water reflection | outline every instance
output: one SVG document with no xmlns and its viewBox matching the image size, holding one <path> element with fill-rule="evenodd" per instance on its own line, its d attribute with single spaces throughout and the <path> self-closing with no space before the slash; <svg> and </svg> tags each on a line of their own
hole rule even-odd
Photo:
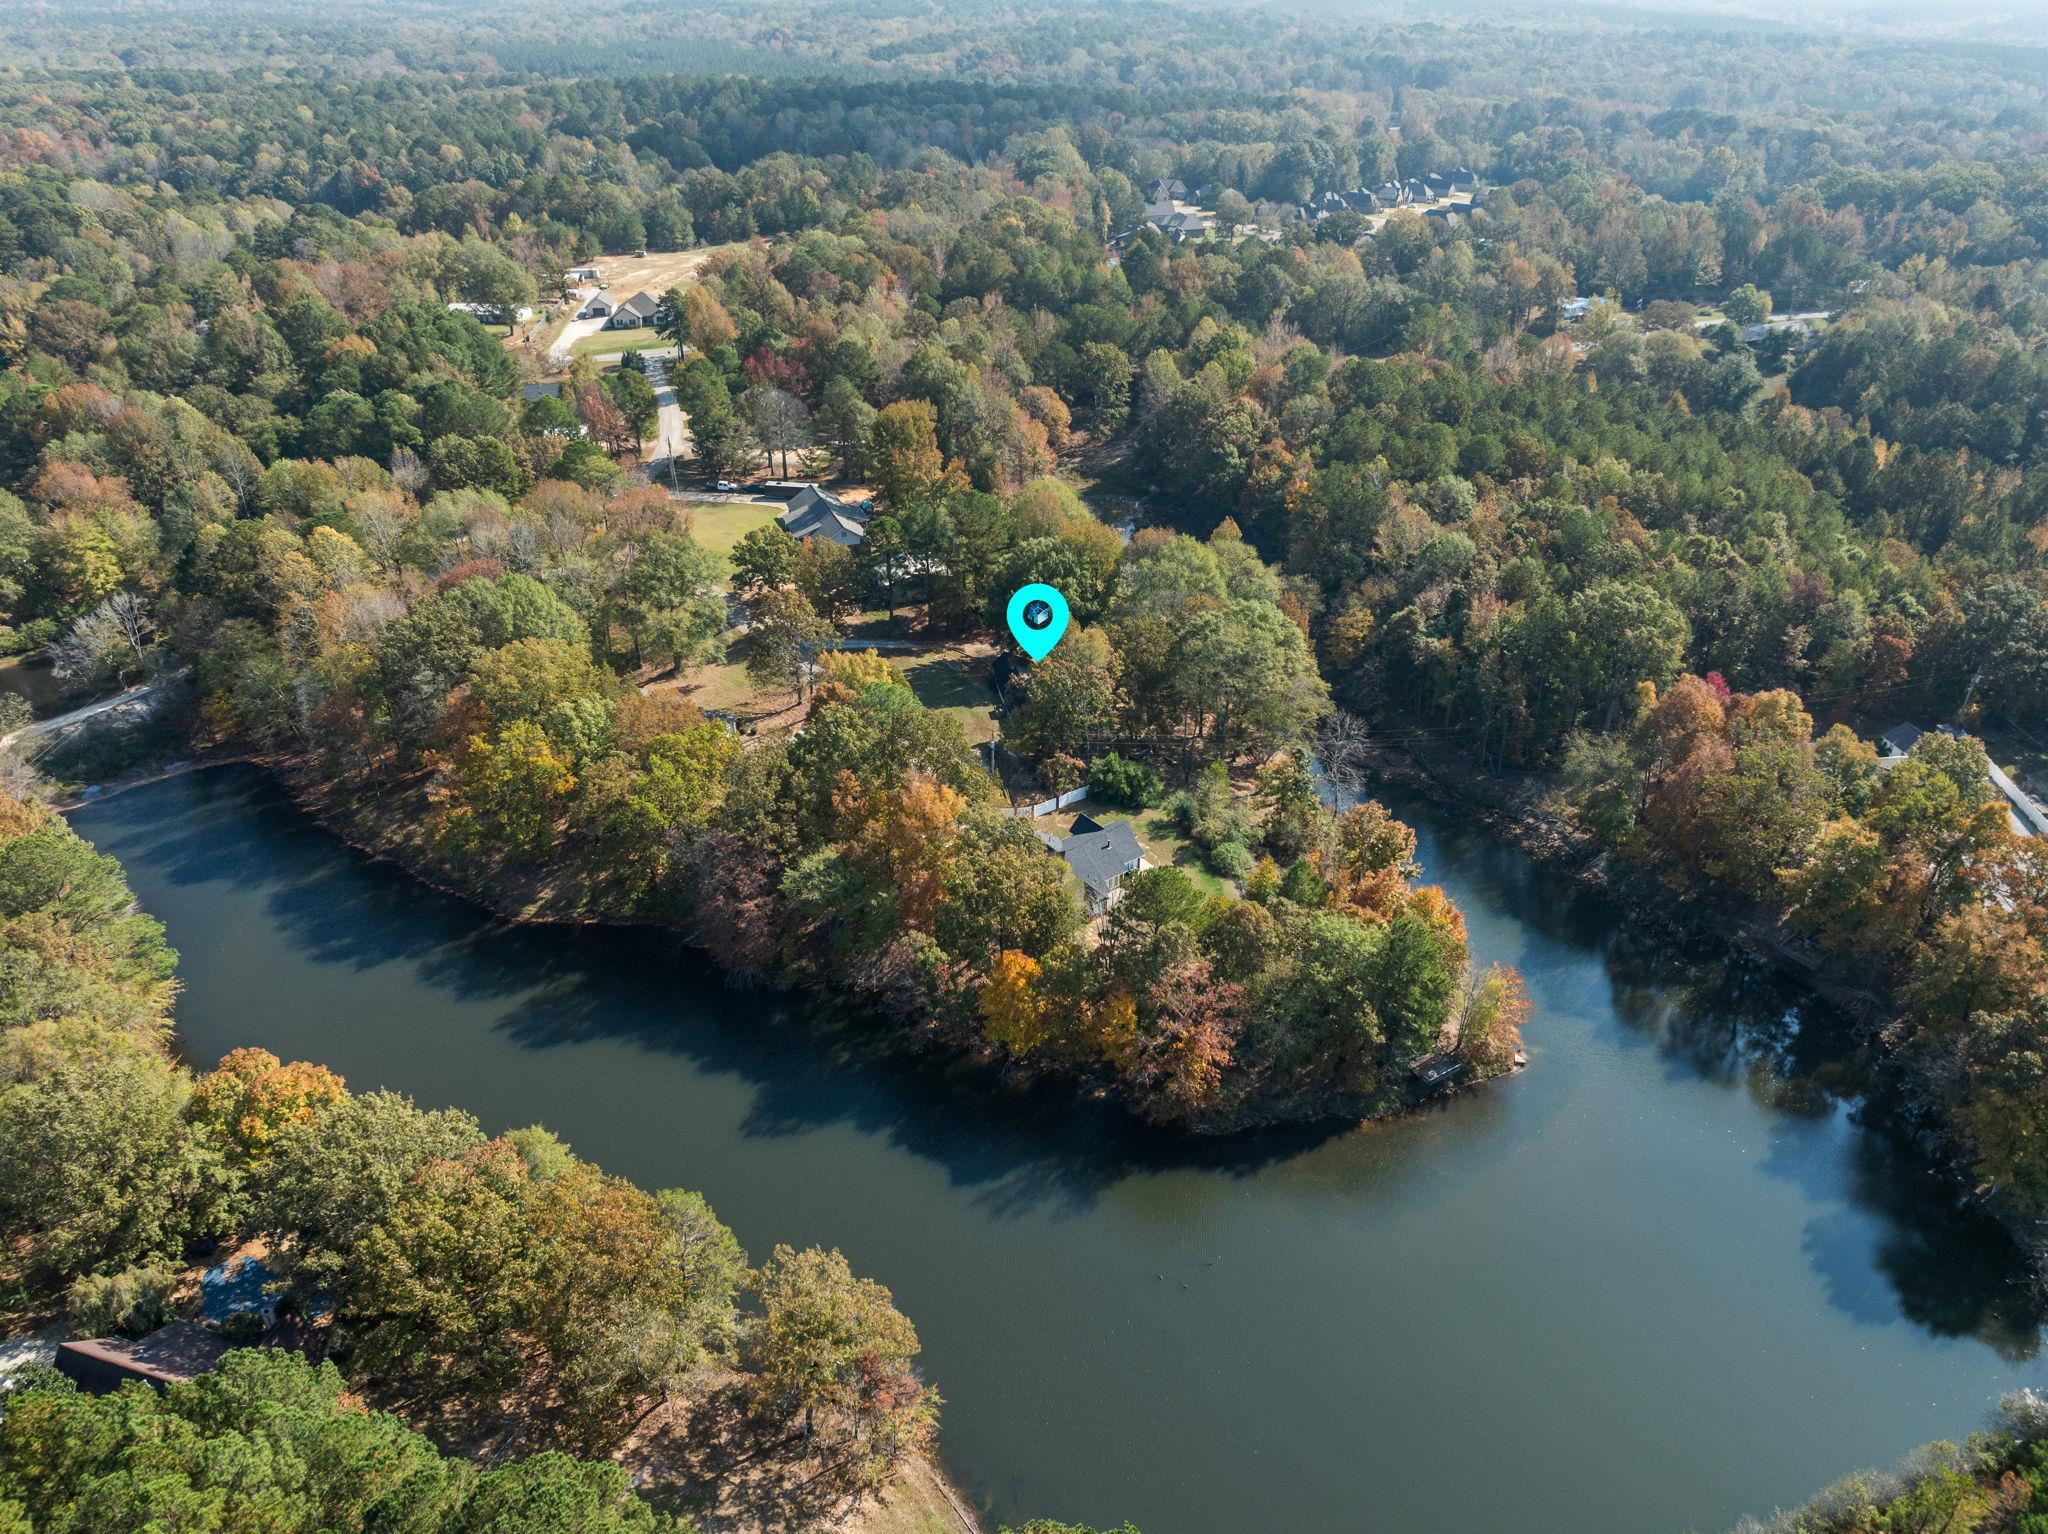
<svg viewBox="0 0 2048 1534">
<path fill-rule="evenodd" d="M 1153 1131 L 1058 1086 L 1035 1090 L 901 1043 L 856 1015 L 767 990 L 738 992 L 660 932 L 512 928 L 340 849 L 253 769 L 183 778 L 93 807 L 77 824 L 130 864 L 138 890 L 188 952 L 180 1031 L 203 1061 L 241 1042 L 332 1060 L 351 1077 L 470 1107 L 494 1127 L 544 1118 L 585 1151 L 644 1181 L 701 1185 L 747 1240 L 835 1243 L 899 1290 L 950 1400 L 946 1440 L 961 1472 L 1009 1521 L 1044 1513 L 1193 1534 L 1354 1526 L 1360 1477 L 1370 1477 L 1381 1527 L 1495 1529 L 1717 1527 L 1933 1436 L 1966 1432 L 2039 1347 L 2022 1264 L 1996 1225 L 1955 1201 L 1861 1097 L 1866 1067 L 1840 1017 L 1760 964 L 1679 951 L 1619 921 L 1613 906 L 1450 815 L 1387 796 L 1421 830 L 1420 858 L 1466 910 L 1476 953 L 1523 967 L 1536 1005 L 1533 1069 L 1514 1081 L 1367 1129 L 1328 1126 L 1209 1142 Z M 1476 1483 L 1455 1445 L 1478 1439 L 1501 1461 Z M 1230 1488 L 1197 1484 L 1189 1464 L 1240 1468 Z M 1621 1482 L 1607 1474 L 1616 1454 L 1646 1470 Z"/>
</svg>

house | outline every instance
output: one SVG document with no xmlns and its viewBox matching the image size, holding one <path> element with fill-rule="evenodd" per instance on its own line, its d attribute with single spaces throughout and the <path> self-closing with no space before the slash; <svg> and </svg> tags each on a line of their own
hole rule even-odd
<svg viewBox="0 0 2048 1534">
<path fill-rule="evenodd" d="M 1463 194 L 1471 194 L 1477 190 L 1477 179 L 1474 173 L 1461 165 L 1448 174 L 1449 192 L 1454 195 Z"/>
<path fill-rule="evenodd" d="M 1407 184 L 1396 181 L 1388 181 L 1373 191 L 1373 196 L 1381 208 L 1389 209 L 1407 205 L 1412 199 L 1412 194 Z"/>
<path fill-rule="evenodd" d="M 218 1324 L 239 1316 L 252 1315 L 266 1330 L 278 1320 L 279 1296 L 272 1292 L 278 1285 L 278 1275 L 260 1259 L 245 1253 L 236 1255 L 204 1272 L 200 1280 L 201 1296 L 198 1319 Z"/>
<path fill-rule="evenodd" d="M 1744 326 L 1739 334 L 1746 345 L 1758 345 L 1774 335 L 1783 334 L 1791 337 L 1794 344 L 1805 345 L 1817 345 L 1818 337 L 1811 325 L 1802 318 L 1788 317 L 1769 320 Z"/>
<path fill-rule="evenodd" d="M 1149 221 L 1165 235 L 1176 242 L 1202 238 L 1210 232 L 1212 225 L 1208 217 L 1197 210 L 1181 209 L 1164 215 L 1150 217 Z"/>
<path fill-rule="evenodd" d="M 1568 323 L 1576 323 L 1584 319 L 1589 312 L 1593 299 L 1585 297 L 1573 297 L 1564 302 L 1561 309 L 1563 319 Z"/>
<path fill-rule="evenodd" d="M 616 306 L 604 329 L 633 329 L 653 326 L 660 302 L 646 291 L 640 291 Z"/>
<path fill-rule="evenodd" d="M 1882 733 L 1880 738 L 1881 756 L 1888 759 L 1901 759 L 1908 755 L 1913 747 L 1926 732 L 1910 722 L 1903 722 Z"/>
<path fill-rule="evenodd" d="M 582 320 L 597 318 L 609 319 L 617 310 L 617 301 L 611 294 L 599 292 L 589 296 L 577 310 L 575 318 Z"/>
<path fill-rule="evenodd" d="M 1046 838 L 1049 846 L 1060 855 L 1081 883 L 1090 917 L 1104 914 L 1120 897 L 1123 878 L 1144 868 L 1143 852 L 1129 821 L 1116 821 L 1105 827 L 1085 814 L 1077 817 L 1068 836 L 1062 839 Z"/>
<path fill-rule="evenodd" d="M 1463 215 L 1461 210 L 1446 205 L 1432 205 L 1423 210 L 1424 217 L 1453 224 L 1459 221 Z"/>
<path fill-rule="evenodd" d="M 565 284 L 572 286 L 580 286 L 586 284 L 595 284 L 600 280 L 596 267 L 587 266 L 571 267 L 565 274 Z"/>
<path fill-rule="evenodd" d="M 1184 182 L 1175 178 L 1156 178 L 1145 187 L 1146 202 L 1153 205 L 1187 201 L 1188 190 Z"/>
<path fill-rule="evenodd" d="M 1432 199 L 1446 197 L 1452 189 L 1450 178 L 1442 173 L 1432 171 L 1425 174 L 1422 179 Z"/>
<path fill-rule="evenodd" d="M 778 526 L 797 539 L 819 538 L 848 547 L 858 545 L 864 538 L 869 513 L 814 485 L 805 485 L 777 517 Z"/>
<path fill-rule="evenodd" d="M 2011 831 L 2017 836 L 2025 838 L 2048 838 L 2048 811 L 2018 784 L 1994 761 L 1987 761 L 1987 779 L 2006 801 Z M 1879 767 L 1890 768 L 1905 760 L 1926 731 L 1906 721 L 1883 732 L 1879 739 Z M 1956 734 L 1961 733 L 1949 726 L 1941 726 L 1943 733 Z"/>
<path fill-rule="evenodd" d="M 467 302 L 451 302 L 446 307 L 451 311 L 472 314 L 480 323 L 491 325 L 508 323 L 504 309 L 499 305 Z M 524 323 L 532 318 L 534 311 L 530 306 L 521 306 L 516 309 L 512 323 Z"/>
<path fill-rule="evenodd" d="M 230 1346 L 218 1331 L 195 1321 L 177 1321 L 137 1340 L 116 1337 L 68 1340 L 58 1348 L 54 1366 L 87 1393 L 108 1395 L 130 1380 L 139 1380 L 158 1388 L 190 1380 L 213 1369 Z"/>
</svg>

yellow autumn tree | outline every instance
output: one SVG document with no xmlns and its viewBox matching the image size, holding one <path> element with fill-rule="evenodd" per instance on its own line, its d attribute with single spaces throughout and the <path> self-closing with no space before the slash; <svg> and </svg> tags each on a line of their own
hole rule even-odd
<svg viewBox="0 0 2048 1534">
<path fill-rule="evenodd" d="M 884 655 L 874 651 L 851 651 L 836 650 L 822 652 L 817 658 L 817 674 L 812 693 L 812 713 L 830 704 L 850 702 L 865 686 L 876 684 L 906 686 L 903 676 Z"/>
<path fill-rule="evenodd" d="M 444 827 L 458 846 L 473 839 L 516 856 L 535 856 L 544 850 L 577 782 L 570 763 L 540 727 L 529 721 L 518 719 L 494 737 L 471 735 L 458 759 L 454 780 L 459 803 Z"/>
<path fill-rule="evenodd" d="M 1041 985 L 1043 966 L 1028 954 L 1008 949 L 997 952 L 991 966 L 989 982 L 982 994 L 980 1004 L 984 1036 L 1013 1054 L 1024 1055 L 1042 1047 L 1051 1038 L 1050 1005 Z"/>
<path fill-rule="evenodd" d="M 1122 1070 L 1129 1070 L 1137 1057 L 1137 1010 L 1135 1000 L 1128 992 L 1118 989 L 1086 1006 L 1082 1015 L 1082 1037 L 1095 1055 Z"/>
</svg>

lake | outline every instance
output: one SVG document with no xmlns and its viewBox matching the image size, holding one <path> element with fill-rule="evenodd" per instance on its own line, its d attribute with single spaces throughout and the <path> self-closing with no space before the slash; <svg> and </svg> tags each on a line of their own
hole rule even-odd
<svg viewBox="0 0 2048 1534">
<path fill-rule="evenodd" d="M 1857 1078 L 1833 1015 L 1753 966 L 1672 954 L 1620 924 L 1614 907 L 1439 809 L 1393 795 L 1389 805 L 1418 826 L 1423 867 L 1464 907 L 1477 957 L 1520 965 L 1534 1001 L 1528 1072 L 1389 1125 L 1200 1144 L 1142 1130 L 1103 1105 L 1004 1090 L 976 1071 L 893 1057 L 869 1029 L 794 997 L 725 989 L 717 972 L 661 934 L 511 928 L 356 854 L 305 817 L 255 768 L 231 767 L 178 777 L 87 807 L 72 823 L 116 857 L 181 952 L 180 1043 L 199 1064 L 243 1044 L 331 1064 L 359 1090 L 382 1085 L 472 1111 L 494 1131 L 544 1121 L 586 1156 L 645 1185 L 700 1188 L 757 1259 L 778 1242 L 839 1246 L 916 1321 L 944 1407 L 946 1466 L 997 1521 L 1050 1516 L 1171 1534 L 1357 1530 L 1510 1534 L 1717 1530 L 1921 1443 L 1974 1430 L 2003 1391 L 2046 1383 L 2019 1260 L 1993 1225 L 1954 1209 L 1907 1153 L 1838 1098 Z"/>
</svg>

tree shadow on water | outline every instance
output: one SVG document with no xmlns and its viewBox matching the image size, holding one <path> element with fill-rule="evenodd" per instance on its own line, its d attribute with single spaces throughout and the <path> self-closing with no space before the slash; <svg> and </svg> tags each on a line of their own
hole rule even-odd
<svg viewBox="0 0 2048 1534">
<path fill-rule="evenodd" d="M 1525 969 L 1538 996 L 1550 966 L 1569 971 L 1589 951 L 1599 954 L 1620 1038 L 1655 1052 L 1669 1079 L 1738 1087 L 1776 1118 L 1765 1172 L 1796 1183 L 1827 1211 L 1810 1221 L 1801 1244 L 1833 1307 L 1864 1325 L 1908 1323 L 1938 1338 L 1972 1338 L 2014 1362 L 2040 1355 L 2042 1314 L 2024 1257 L 2003 1228 L 1983 1210 L 1966 1205 L 1890 1119 L 1873 1060 L 1848 1017 L 1760 959 L 1713 945 L 1685 944 L 1628 919 L 1616 902 L 1469 823 L 1436 816 L 1428 806 L 1396 792 L 1388 807 L 1425 823 L 1421 849 L 1426 877 L 1442 877 L 1467 911 L 1505 914 L 1526 931 Z"/>
<path fill-rule="evenodd" d="M 1127 1176 L 1193 1167 L 1241 1177 L 1313 1149 L 1347 1127 L 1335 1125 L 1209 1141 L 1146 1127 L 1106 1100 L 1076 1099 L 1071 1083 L 1019 1084 L 995 1069 L 906 1043 L 898 1032 L 857 1008 L 768 988 L 730 989 L 713 966 L 667 934 L 640 929 L 539 933 L 502 929 L 464 952 L 504 972 L 523 970 L 529 941 L 544 935 L 550 948 L 546 983 L 534 986 L 499 1019 L 496 1029 L 525 1049 L 554 1049 L 603 1040 L 686 1060 L 695 1071 L 741 1079 L 752 1092 L 740 1129 L 749 1138 L 789 1138 L 837 1127 L 849 1128 L 944 1169 L 952 1186 L 978 1190 L 977 1204 L 990 1214 L 1008 1217 L 1046 1209 L 1081 1211 Z"/>
</svg>

